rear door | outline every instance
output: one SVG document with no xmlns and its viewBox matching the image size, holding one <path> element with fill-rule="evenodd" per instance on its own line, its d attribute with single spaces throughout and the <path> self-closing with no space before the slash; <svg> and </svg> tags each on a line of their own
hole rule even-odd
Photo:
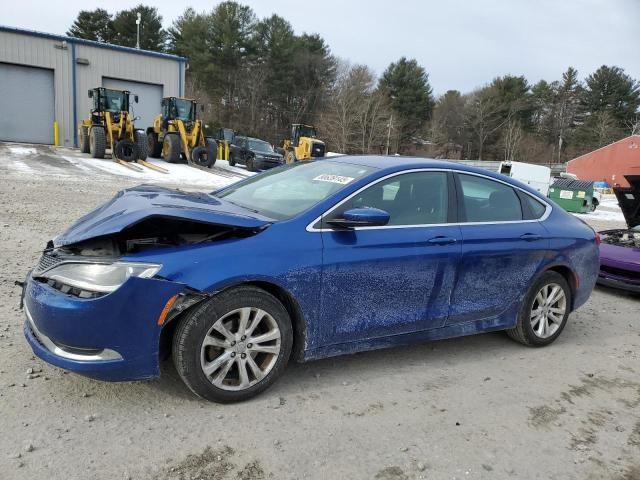
<svg viewBox="0 0 640 480">
<path fill-rule="evenodd" d="M 457 281 L 453 292 L 448 323 L 452 324 L 473 321 L 492 319 L 518 304 L 526 291 L 548 252 L 549 242 L 548 234 L 539 221 L 545 214 L 547 206 L 528 194 L 499 181 L 481 175 L 456 173 L 461 234 L 463 241 Z"/>
<path fill-rule="evenodd" d="M 323 253 L 323 275 L 321 301 L 322 337 L 326 345 L 400 334 L 441 327 L 445 323 L 449 310 L 449 302 L 461 249 L 460 227 L 452 223 L 455 215 L 455 199 L 452 175 L 442 171 L 421 171 L 400 174 L 378 182 L 357 193 L 325 216 L 322 223 Z M 349 208 L 377 207 L 388 212 L 391 219 L 386 227 L 360 227 L 349 230 L 336 230 L 329 227 L 325 220 L 339 218 Z"/>
</svg>

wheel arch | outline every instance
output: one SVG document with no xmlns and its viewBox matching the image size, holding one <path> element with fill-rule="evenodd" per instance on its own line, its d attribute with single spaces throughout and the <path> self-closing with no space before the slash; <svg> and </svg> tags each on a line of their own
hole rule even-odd
<svg viewBox="0 0 640 480">
<path fill-rule="evenodd" d="M 560 263 L 548 265 L 543 272 L 552 271 L 560 274 L 567 282 L 570 288 L 571 292 L 571 311 L 575 310 L 574 309 L 574 304 L 576 295 L 579 285 L 579 279 L 577 275 L 568 265 Z"/>
<path fill-rule="evenodd" d="M 263 290 L 277 298 L 282 304 L 287 311 L 292 322 L 293 336 L 292 358 L 297 362 L 301 362 L 304 357 L 304 351 L 307 338 L 307 332 L 303 314 L 300 306 L 291 293 L 281 286 L 269 281 L 261 280 L 251 280 L 242 282 L 230 284 L 210 295 L 203 296 L 202 300 L 189 307 L 174 318 L 163 327 L 160 334 L 159 347 L 159 354 L 161 359 L 168 358 L 171 353 L 171 345 L 177 326 L 187 314 L 200 307 L 208 299 L 224 291 L 245 286 L 252 286 Z"/>
</svg>

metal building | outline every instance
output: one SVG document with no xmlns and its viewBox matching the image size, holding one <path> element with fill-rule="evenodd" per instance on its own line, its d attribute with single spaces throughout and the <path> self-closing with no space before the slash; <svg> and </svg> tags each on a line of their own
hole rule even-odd
<svg viewBox="0 0 640 480">
<path fill-rule="evenodd" d="M 142 118 L 136 121 L 136 127 L 145 128 L 152 125 L 152 118 L 160 112 L 160 103 L 163 96 L 184 96 L 184 82 L 186 61 L 183 57 L 32 31 L 0 26 L 0 141 L 9 141 L 52 144 L 58 143 L 65 146 L 78 146 L 77 125 L 89 112 L 88 90 L 100 86 L 128 90 L 138 95 L 140 103 L 131 105 L 135 115 Z M 58 133 L 54 134 L 56 124 Z"/>
<path fill-rule="evenodd" d="M 618 141 L 576 158 L 567 163 L 567 172 L 575 174 L 580 180 L 599 181 L 605 181 L 611 186 L 619 185 L 623 187 L 630 187 L 624 175 L 640 175 L 640 135 L 632 135 Z"/>
</svg>

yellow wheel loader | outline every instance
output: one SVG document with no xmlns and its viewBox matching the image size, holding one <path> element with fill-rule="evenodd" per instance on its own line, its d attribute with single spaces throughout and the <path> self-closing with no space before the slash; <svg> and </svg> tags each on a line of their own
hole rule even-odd
<svg viewBox="0 0 640 480">
<path fill-rule="evenodd" d="M 161 114 L 155 118 L 153 126 L 147 129 L 148 150 L 151 157 L 160 157 L 170 163 L 177 163 L 183 159 L 190 163 L 207 167 L 213 166 L 216 160 L 217 144 L 213 138 L 205 137 L 202 121 L 196 118 L 197 105 L 195 100 L 176 97 L 167 97 L 162 99 L 161 108 Z"/>
<path fill-rule="evenodd" d="M 291 128 L 291 137 L 283 141 L 282 153 L 287 164 L 307 160 L 314 158 L 324 157 L 325 153 L 325 143 L 317 138 L 317 132 L 315 127 L 309 125 L 299 124 L 293 124 Z"/>
<path fill-rule="evenodd" d="M 82 121 L 77 129 L 81 152 L 90 153 L 93 158 L 104 158 L 107 149 L 111 150 L 111 156 L 117 162 L 133 170 L 142 171 L 132 163 L 136 162 L 163 173 L 169 172 L 146 161 L 147 155 L 147 139 L 144 130 L 135 130 L 134 121 L 130 112 L 130 100 L 132 95 L 129 91 L 108 89 L 103 87 L 98 87 L 88 91 L 88 95 L 92 100 L 90 117 Z M 137 95 L 133 95 L 134 100 L 137 104 L 138 99 Z"/>
</svg>

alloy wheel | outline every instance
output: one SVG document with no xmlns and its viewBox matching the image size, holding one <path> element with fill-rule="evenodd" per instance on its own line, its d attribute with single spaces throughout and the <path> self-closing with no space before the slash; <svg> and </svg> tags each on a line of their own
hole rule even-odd
<svg viewBox="0 0 640 480">
<path fill-rule="evenodd" d="M 554 335 L 561 326 L 564 319 L 567 307 L 567 299 L 564 291 L 562 287 L 555 283 L 550 283 L 543 286 L 535 297 L 532 306 L 530 316 L 531 327 L 536 336 L 540 338 L 548 338 Z"/>
<path fill-rule="evenodd" d="M 230 312 L 218 319 L 208 331 L 202 342 L 200 359 L 202 371 L 210 382 L 217 387 L 224 390 L 244 390 L 258 383 L 268 375 L 276 363 L 281 350 L 281 334 L 276 321 L 269 313 L 258 308 L 244 307 Z"/>
</svg>

